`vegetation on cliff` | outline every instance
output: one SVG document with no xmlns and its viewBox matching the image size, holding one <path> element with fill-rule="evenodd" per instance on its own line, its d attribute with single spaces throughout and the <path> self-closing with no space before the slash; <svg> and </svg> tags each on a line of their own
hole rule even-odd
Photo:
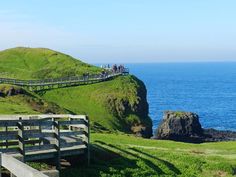
<svg viewBox="0 0 236 177">
<path fill-rule="evenodd" d="M 34 93 L 25 90 L 19 95 L 0 97 L 0 114 L 12 114 L 23 113 L 27 114 L 38 113 L 60 113 L 83 114 L 89 115 L 92 125 L 92 129 L 95 131 L 120 131 L 128 133 L 133 133 L 147 137 L 152 136 L 152 124 L 151 120 L 148 116 L 148 104 L 146 98 L 146 88 L 142 81 L 133 76 L 124 76 L 105 82 L 89 85 L 56 89 Z M 80 75 L 87 72 L 92 73 L 100 73 L 101 69 L 95 66 L 89 65 L 62 53 L 47 49 L 41 48 L 26 48 L 21 47 L 0 51 L 0 77 L 23 79 L 39 79 L 65 77 L 69 76 Z M 1 85 L 3 91 L 6 86 Z M 8 85 L 7 87 L 13 87 Z"/>
<path fill-rule="evenodd" d="M 91 165 L 86 167 L 84 161 L 76 159 L 72 163 L 71 168 L 63 169 L 61 176 L 117 176 L 200 176 L 234 176 L 236 173 L 236 142 L 230 142 L 211 143 L 195 144 L 190 144 L 164 140 L 155 140 L 145 139 L 123 134 L 120 132 L 133 133 L 147 137 L 151 136 L 152 130 L 152 124 L 151 120 L 148 116 L 148 104 L 146 98 L 146 88 L 142 81 L 133 76 L 129 75 L 116 78 L 110 81 L 88 85 L 54 89 L 35 93 L 17 86 L 4 84 L 0 84 L 0 114 L 27 114 L 50 113 L 88 114 L 92 123 L 91 144 Z M 100 72 L 100 68 L 86 64 L 71 57 L 48 49 L 16 48 L 0 52 L 0 71 L 1 77 L 24 79 L 39 79 L 53 77 L 64 77 L 70 75 L 79 75 L 85 72 L 95 73 Z M 47 164 L 41 163 L 32 164 L 36 168 L 48 168 Z M 175 116 L 179 118 L 184 114 L 178 112 Z M 76 166 L 72 166 L 74 162 Z"/>
<path fill-rule="evenodd" d="M 61 108 L 56 104 L 52 102 L 49 102 L 45 100 L 38 95 L 34 93 L 28 91 L 20 87 L 16 86 L 8 85 L 4 84 L 0 84 L 0 114 L 29 114 L 50 113 L 66 113 L 67 111 Z"/>
<path fill-rule="evenodd" d="M 116 130 L 131 133 L 131 132 L 148 137 L 150 137 L 152 133 L 152 124 L 151 120 L 148 116 L 148 106 L 146 98 L 146 89 L 144 84 L 134 76 L 124 76 L 122 77 L 117 77 L 116 79 L 101 83 L 95 84 L 76 87 L 65 88 L 46 91 L 39 93 L 43 98 L 51 102 L 55 102 L 61 107 L 75 114 L 88 114 L 90 118 L 92 125 L 92 129 L 98 131 L 103 130 L 112 131 Z"/>
</svg>

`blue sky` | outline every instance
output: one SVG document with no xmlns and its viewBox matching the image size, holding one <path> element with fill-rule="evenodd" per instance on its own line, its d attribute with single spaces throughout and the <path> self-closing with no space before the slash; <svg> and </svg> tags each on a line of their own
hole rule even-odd
<svg viewBox="0 0 236 177">
<path fill-rule="evenodd" d="M 121 62 L 125 63 L 146 62 L 169 62 L 214 61 L 236 61 L 236 0 L 20 0 L 9 0 L 0 2 L 0 50 L 17 46 L 36 47 L 44 47 L 61 51 L 91 63 L 110 62 Z"/>
</svg>

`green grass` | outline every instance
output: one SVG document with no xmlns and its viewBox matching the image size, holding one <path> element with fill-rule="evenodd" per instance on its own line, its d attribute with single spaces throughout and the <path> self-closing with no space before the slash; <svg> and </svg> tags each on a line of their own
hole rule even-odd
<svg viewBox="0 0 236 177">
<path fill-rule="evenodd" d="M 91 165 L 88 167 L 84 165 L 84 161 L 79 164 L 77 168 L 69 169 L 63 171 L 61 177 L 68 176 L 72 177 L 81 176 L 136 176 L 140 177 L 147 176 L 167 176 L 174 177 L 172 176 L 192 177 L 196 176 L 203 177 L 209 177 L 234 176 L 236 173 L 236 142 L 222 142 L 214 143 L 192 144 L 161 140 L 154 140 L 138 138 L 130 135 L 114 134 L 101 134 L 97 133 L 91 135 L 92 146 L 91 149 Z"/>
<path fill-rule="evenodd" d="M 44 92 L 39 92 L 38 95 L 34 95 L 40 101 L 29 101 L 32 100 L 31 96 L 17 96 L 0 98 L 0 114 L 33 113 L 48 113 L 53 112 L 47 109 L 47 107 L 55 107 L 51 105 L 47 106 L 40 106 L 40 109 L 36 109 L 41 101 L 43 104 L 52 103 L 59 106 L 62 110 L 66 110 L 66 112 L 74 114 L 87 114 L 91 119 L 93 130 L 99 131 L 104 130 L 109 131 L 138 132 L 144 127 L 148 127 L 150 131 L 152 122 L 148 116 L 148 105 L 146 99 L 146 89 L 144 84 L 139 80 L 133 76 L 128 76 L 126 77 L 118 77 L 117 79 L 106 82 L 90 85 L 56 89 Z M 39 79 L 63 77 L 77 75 L 81 75 L 86 72 L 93 73 L 100 73 L 101 69 L 97 67 L 87 64 L 59 52 L 43 48 L 27 48 L 20 47 L 6 50 L 0 52 L 0 73 L 1 77 L 24 79 Z"/>
<path fill-rule="evenodd" d="M 42 98 L 36 94 L 23 89 L 17 86 L 14 86 L 5 84 L 1 84 L 0 87 L 0 92 L 5 94 L 10 88 L 20 89 L 25 93 L 23 94 L 19 94 L 11 96 L 0 96 L 0 114 L 30 114 L 49 113 L 66 113 L 67 111 L 61 108 L 57 105 L 55 103 L 46 101 Z"/>
<path fill-rule="evenodd" d="M 50 90 L 36 94 L 25 90 L 25 93 L 12 96 L 6 96 L 7 91 L 13 86 L 9 85 L 0 85 L 0 92 L 4 93 L 4 96 L 0 96 L 0 114 L 21 114 L 56 113 L 88 114 L 92 124 L 93 131 L 112 132 L 113 134 L 103 133 L 92 133 L 91 138 L 91 164 L 88 168 L 84 160 L 76 159 L 79 163 L 77 168 L 68 169 L 62 171 L 62 177 L 89 176 L 136 176 L 140 177 L 145 176 L 180 176 L 184 177 L 199 176 L 205 177 L 206 176 L 231 176 L 236 175 L 236 142 L 205 143 L 203 144 L 189 144 L 170 141 L 161 141 L 138 138 L 130 135 L 120 134 L 120 131 L 129 133 L 133 130 L 139 129 L 140 125 L 144 125 L 150 128 L 152 123 L 148 115 L 148 107 L 146 99 L 146 92 L 145 85 L 139 80 L 133 76 L 128 76 L 124 77 L 119 77 L 111 81 L 90 85 Z M 80 75 L 85 72 L 94 73 L 100 72 L 100 68 L 86 64 L 67 55 L 47 49 L 39 48 L 35 49 L 27 48 L 15 48 L 0 52 L 0 73 L 1 77 L 24 79 L 38 79 L 62 77 L 74 75 Z M 29 163 L 34 167 L 40 169 L 50 168 L 43 163 Z"/>
<path fill-rule="evenodd" d="M 141 108 L 138 107 L 141 101 L 145 103 L 146 93 L 140 94 L 140 87 L 143 85 L 140 85 L 138 80 L 132 76 L 125 76 L 123 77 L 119 77 L 113 80 L 101 83 L 76 87 L 57 89 L 38 93 L 45 99 L 51 102 L 55 102 L 61 107 L 73 113 L 78 114 L 85 114 L 89 115 L 92 124 L 94 129 L 99 128 L 101 129 L 114 130 L 129 132 L 132 125 L 136 123 L 147 123 L 151 124 L 151 120 L 147 116 L 147 110 L 144 109 L 146 105 Z"/>
<path fill-rule="evenodd" d="M 100 68 L 84 63 L 79 60 L 75 59 L 68 55 L 63 54 L 59 52 L 43 48 L 29 48 L 17 47 L 19 48 L 7 49 L 9 50 L 0 51 L 0 73 L 1 77 L 9 78 L 26 79 L 37 79 L 54 78 L 71 76 L 76 75 L 81 75 L 86 72 L 92 73 L 96 73 L 100 72 Z"/>
<path fill-rule="evenodd" d="M 180 118 L 184 115 L 185 115 L 185 112 L 179 111 L 175 111 L 177 112 L 174 112 L 175 117 Z"/>
</svg>

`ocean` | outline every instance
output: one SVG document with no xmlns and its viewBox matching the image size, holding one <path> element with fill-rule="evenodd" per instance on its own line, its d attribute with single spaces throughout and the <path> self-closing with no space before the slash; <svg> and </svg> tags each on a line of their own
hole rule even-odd
<svg viewBox="0 0 236 177">
<path fill-rule="evenodd" d="M 130 68 L 130 73 L 135 75 L 145 83 L 147 89 L 150 115 L 153 121 L 153 130 L 155 131 L 159 123 L 163 116 L 163 112 L 166 110 L 173 110 L 194 112 L 199 115 L 201 124 L 205 128 L 214 128 L 220 130 L 231 130 L 236 131 L 236 63 L 220 63 L 166 63 L 144 64 L 130 64 L 126 65 Z"/>
</svg>

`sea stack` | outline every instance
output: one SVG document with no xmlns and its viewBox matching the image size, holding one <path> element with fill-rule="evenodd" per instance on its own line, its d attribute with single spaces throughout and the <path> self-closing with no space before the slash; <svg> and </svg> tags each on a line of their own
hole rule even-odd
<svg viewBox="0 0 236 177">
<path fill-rule="evenodd" d="M 199 121 L 199 118 L 197 114 L 189 112 L 171 111 L 165 111 L 164 114 L 163 120 L 160 124 L 156 132 L 156 138 L 159 139 L 173 140 L 177 141 L 190 142 L 198 143 L 202 142 L 203 136 L 203 130 Z"/>
</svg>

